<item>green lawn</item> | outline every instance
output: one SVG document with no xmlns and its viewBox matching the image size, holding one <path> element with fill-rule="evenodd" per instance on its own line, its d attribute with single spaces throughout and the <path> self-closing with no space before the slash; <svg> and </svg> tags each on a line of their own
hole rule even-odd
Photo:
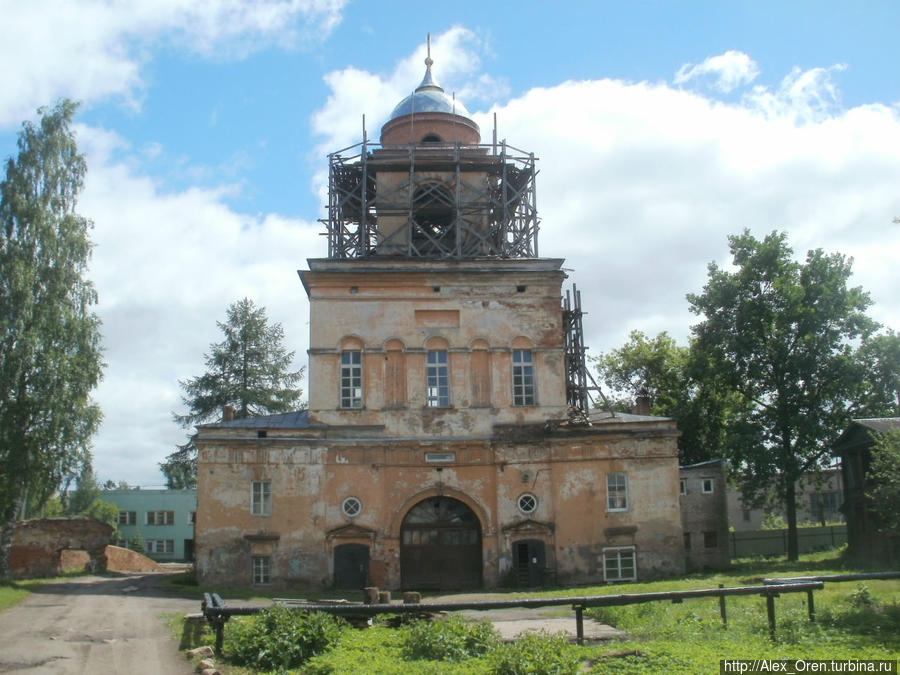
<svg viewBox="0 0 900 675">
<path fill-rule="evenodd" d="M 771 642 L 764 598 L 755 595 L 727 598 L 728 626 L 723 628 L 717 598 L 692 599 L 678 604 L 663 602 L 588 610 L 585 614 L 627 632 L 627 640 L 579 646 L 545 640 L 509 647 L 492 647 L 490 651 L 454 660 L 428 658 L 410 647 L 410 626 L 394 627 L 379 625 L 363 630 L 345 629 L 332 649 L 312 658 L 298 673 L 442 673 L 629 673 L 717 673 L 721 659 L 897 659 L 900 654 L 900 579 L 879 581 L 827 583 L 825 589 L 815 592 L 816 623 L 809 623 L 805 593 L 785 594 L 776 599 L 776 642 Z M 760 584 L 763 577 L 822 575 L 868 571 L 844 566 L 836 551 L 805 556 L 797 563 L 766 560 L 739 561 L 727 572 L 639 583 L 545 590 L 535 593 L 512 591 L 495 595 L 502 597 L 559 597 L 651 592 Z M 212 634 L 205 630 L 193 640 L 182 639 L 183 646 L 211 643 Z M 228 601 L 242 598 L 243 591 L 216 589 Z M 229 673 L 251 673 L 219 659 L 217 664 Z M 434 640 L 452 642 L 452 630 L 439 635 Z M 563 664 L 552 670 L 543 665 L 556 659 Z M 229 634 L 226 630 L 226 655 L 229 647 Z M 322 594 L 301 594 L 312 598 Z"/>
</svg>

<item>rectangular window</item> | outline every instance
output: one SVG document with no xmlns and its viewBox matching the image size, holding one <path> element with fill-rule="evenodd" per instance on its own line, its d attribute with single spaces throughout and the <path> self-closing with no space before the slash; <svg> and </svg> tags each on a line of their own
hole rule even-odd
<svg viewBox="0 0 900 675">
<path fill-rule="evenodd" d="M 717 531 L 708 531 L 704 533 L 704 544 L 705 548 L 718 548 Z"/>
<path fill-rule="evenodd" d="M 680 495 L 683 496 L 687 494 L 686 481 L 686 479 L 681 479 L 680 482 Z"/>
<path fill-rule="evenodd" d="M 690 532 L 685 532 L 683 533 L 683 537 L 684 547 L 687 552 L 691 549 L 691 541 Z"/>
<path fill-rule="evenodd" d="M 265 584 L 270 583 L 270 557 L 264 556 L 252 556 L 253 578 L 253 584 Z"/>
<path fill-rule="evenodd" d="M 119 525 L 137 525 L 136 511 L 119 511 L 117 521 Z"/>
<path fill-rule="evenodd" d="M 271 515 L 272 511 L 271 481 L 252 481 L 251 504 L 251 514 L 266 516 Z"/>
<path fill-rule="evenodd" d="M 187 520 L 187 524 L 192 525 L 196 524 L 196 511 L 189 511 L 188 513 Z"/>
<path fill-rule="evenodd" d="M 169 526 L 174 525 L 175 520 L 174 511 L 148 511 L 146 514 L 146 525 Z"/>
<path fill-rule="evenodd" d="M 713 493 L 714 489 L 714 478 L 702 478 L 702 492 L 705 494 L 709 494 Z"/>
<path fill-rule="evenodd" d="M 627 472 L 617 472 L 608 474 L 607 479 L 607 487 L 608 511 L 623 511 L 628 509 L 628 497 Z"/>
<path fill-rule="evenodd" d="M 428 350 L 427 355 L 427 386 L 426 407 L 450 407 L 449 373 L 448 356 L 447 350 Z"/>
<path fill-rule="evenodd" d="M 636 580 L 635 549 L 632 545 L 632 547 L 620 547 L 606 548 L 603 551 L 604 563 L 604 578 L 606 582 Z"/>
<path fill-rule="evenodd" d="M 513 364 L 512 368 L 513 380 L 513 405 L 518 406 L 526 406 L 535 405 L 534 371 L 532 357 L 532 351 L 527 349 L 514 349 L 513 354 Z"/>
<path fill-rule="evenodd" d="M 145 551 L 149 554 L 174 554 L 174 540 L 170 539 L 149 539 L 145 541 Z"/>
<path fill-rule="evenodd" d="M 362 380 L 361 351 L 355 350 L 351 351 L 342 351 L 341 356 L 341 382 L 340 407 L 347 409 L 357 409 L 362 408 Z"/>
</svg>

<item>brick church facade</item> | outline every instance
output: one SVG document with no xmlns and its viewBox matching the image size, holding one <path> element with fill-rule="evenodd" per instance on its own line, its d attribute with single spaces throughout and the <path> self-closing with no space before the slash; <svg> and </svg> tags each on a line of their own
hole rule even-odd
<svg viewBox="0 0 900 675">
<path fill-rule="evenodd" d="M 480 130 L 463 106 L 433 82 L 430 57 L 422 84 L 396 107 L 376 143 L 364 142 L 330 157 L 328 257 L 310 260 L 299 276 L 310 303 L 309 410 L 212 424 L 198 428 L 197 570 L 201 583 L 268 584 L 416 590 L 605 582 L 675 574 L 684 570 L 676 428 L 674 420 L 594 410 L 586 403 L 579 300 L 564 300 L 562 260 L 538 257 L 534 157 L 502 143 L 481 144 Z"/>
</svg>

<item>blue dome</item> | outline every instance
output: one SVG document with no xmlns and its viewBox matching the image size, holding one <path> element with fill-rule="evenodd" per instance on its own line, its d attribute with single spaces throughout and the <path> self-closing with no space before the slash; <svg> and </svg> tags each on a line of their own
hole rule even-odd
<svg viewBox="0 0 900 675">
<path fill-rule="evenodd" d="M 431 73 L 430 57 L 426 62 L 426 73 L 421 83 L 412 94 L 404 99 L 395 107 L 388 120 L 393 120 L 408 115 L 432 112 L 452 114 L 469 117 L 470 113 L 460 101 L 454 101 L 452 97 L 447 95 L 441 87 L 435 83 Z"/>
</svg>

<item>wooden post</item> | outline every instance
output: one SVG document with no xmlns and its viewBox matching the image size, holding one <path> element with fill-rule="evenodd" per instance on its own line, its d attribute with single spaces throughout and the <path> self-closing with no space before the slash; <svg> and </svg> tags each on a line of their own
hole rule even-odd
<svg viewBox="0 0 900 675">
<path fill-rule="evenodd" d="M 584 607 L 581 605 L 574 605 L 573 608 L 575 610 L 576 618 L 576 641 L 578 645 L 583 646 L 584 642 L 583 615 L 583 611 Z"/>
<path fill-rule="evenodd" d="M 216 639 L 215 642 L 215 654 L 222 657 L 223 651 L 224 629 L 225 620 L 224 617 L 218 616 L 215 620 Z"/>
<path fill-rule="evenodd" d="M 815 611 L 813 593 L 813 589 L 807 590 L 807 594 L 808 614 L 810 622 L 815 622 Z"/>
<path fill-rule="evenodd" d="M 722 619 L 723 627 L 727 629 L 726 599 L 724 594 L 719 596 L 719 602 L 720 614 Z M 724 588 L 724 584 L 719 584 L 719 589 Z"/>
<path fill-rule="evenodd" d="M 778 594 L 772 593 L 767 593 L 766 596 L 767 612 L 770 631 L 770 637 L 772 642 L 776 642 L 776 631 L 775 608 L 774 598 Z"/>
</svg>

